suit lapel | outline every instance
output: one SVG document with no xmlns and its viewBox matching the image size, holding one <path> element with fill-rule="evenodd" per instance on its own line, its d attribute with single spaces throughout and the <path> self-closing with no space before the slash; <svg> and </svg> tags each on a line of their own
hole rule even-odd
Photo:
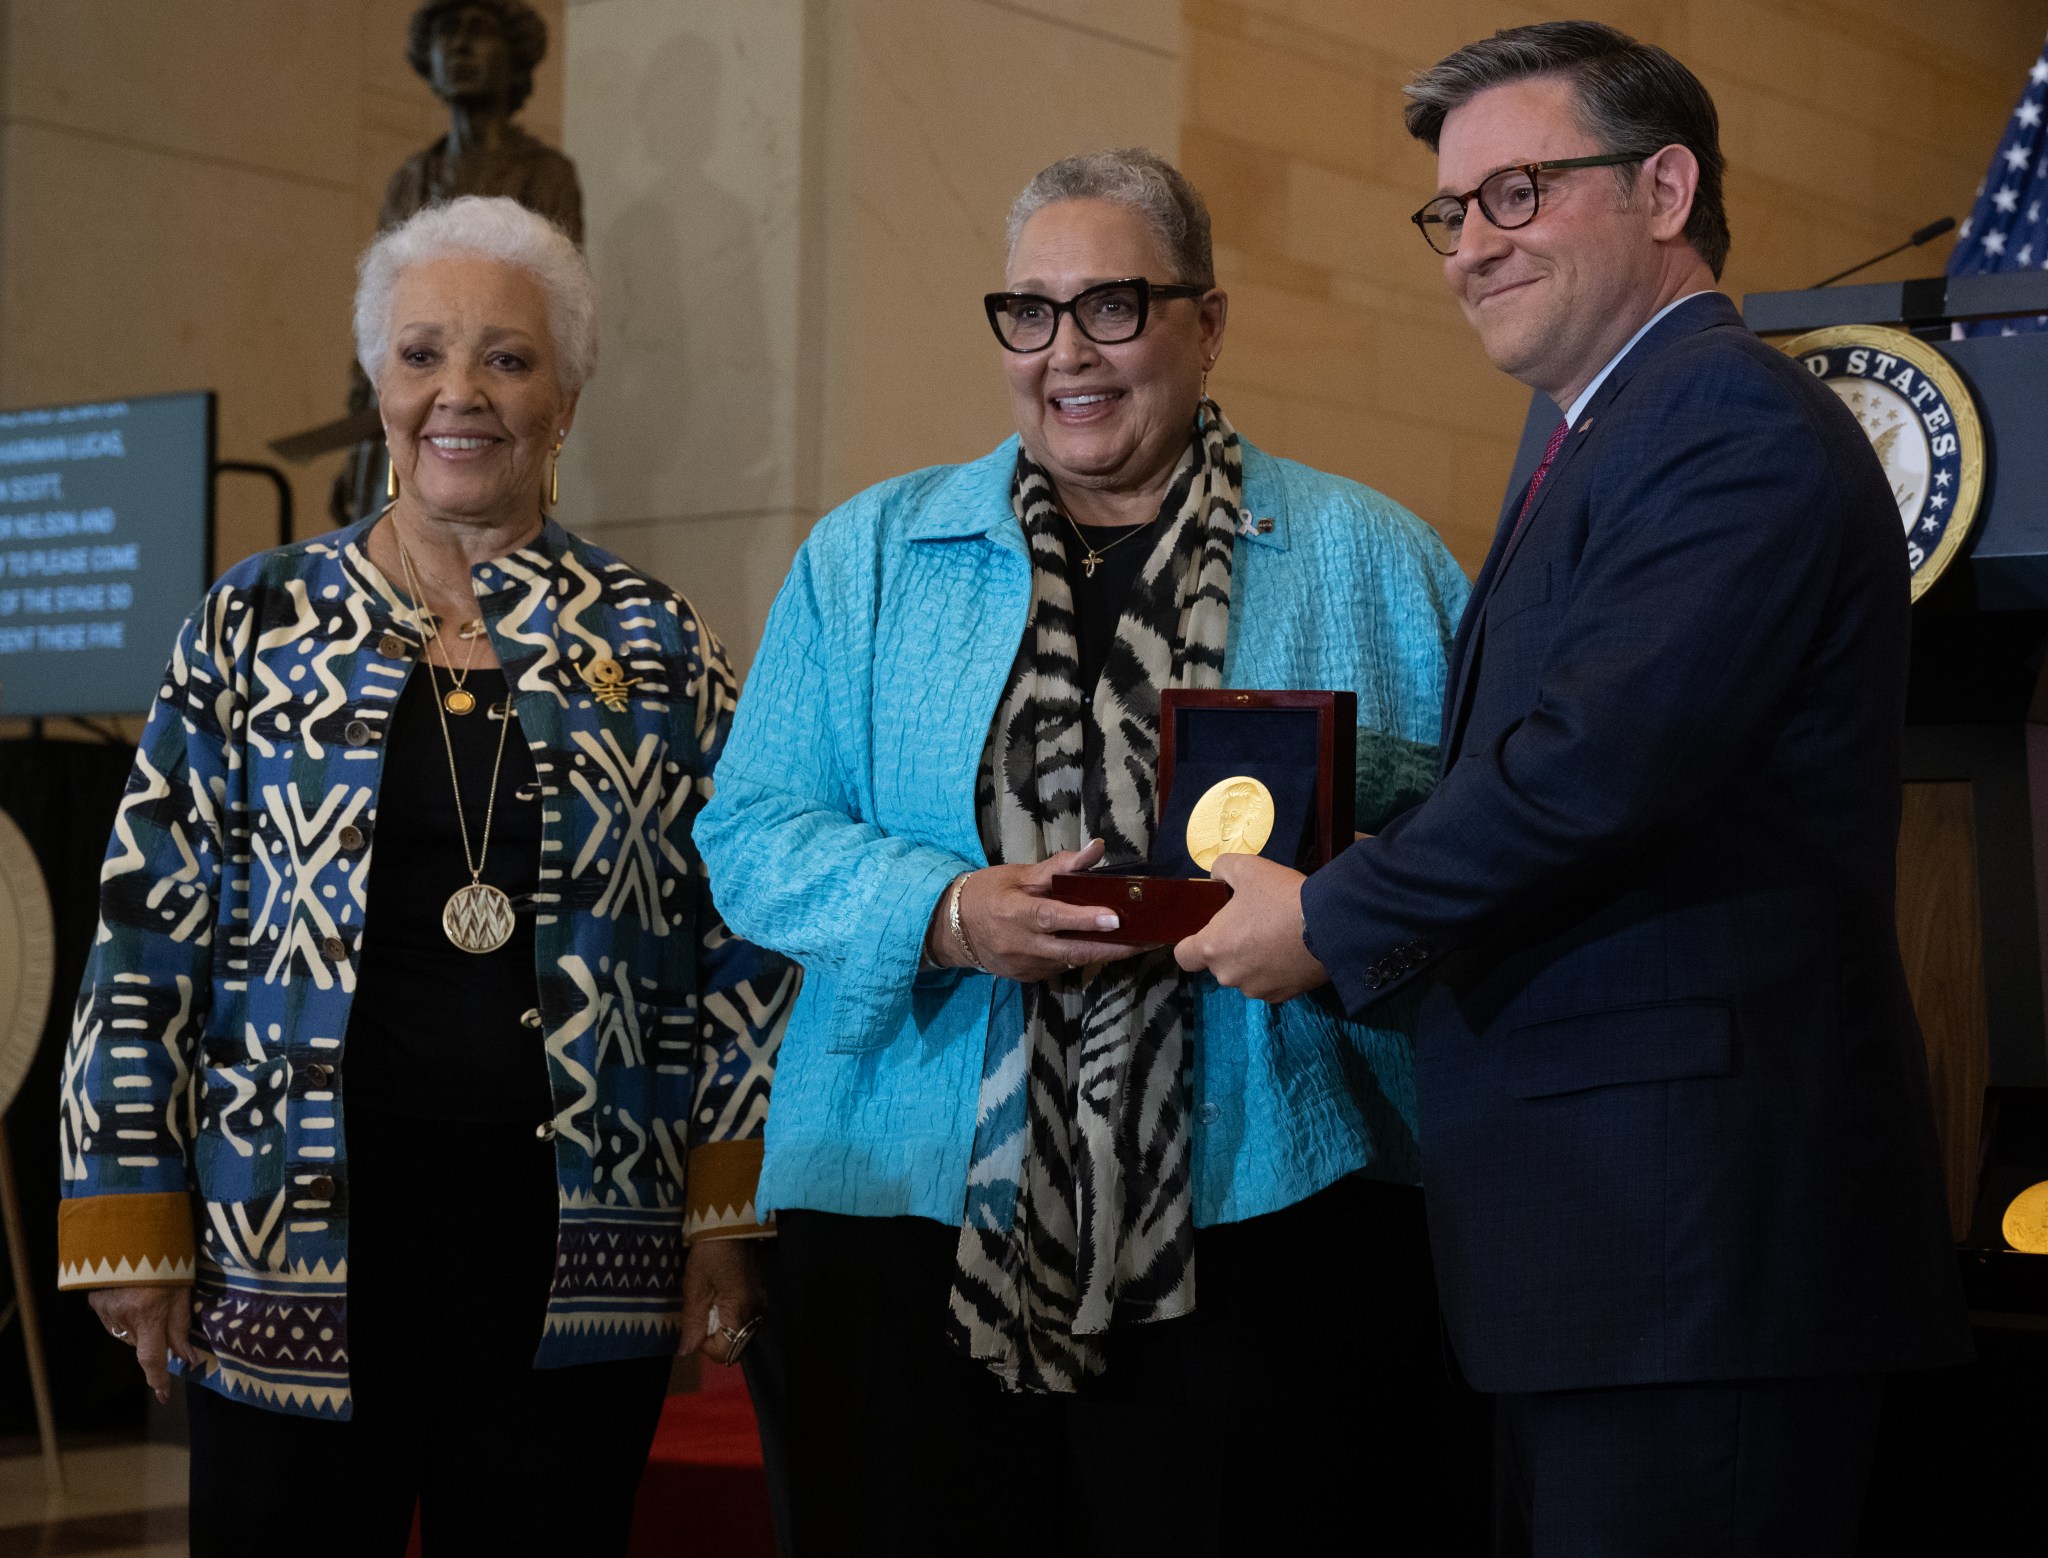
<svg viewBox="0 0 2048 1558">
<path fill-rule="evenodd" d="M 1528 484 L 1516 488 L 1503 505 L 1493 545 L 1476 581 L 1456 637 L 1442 724 L 1440 768 L 1447 772 L 1457 754 L 1483 639 L 1483 611 L 1506 569 L 1522 551 L 1574 455 L 1642 367 L 1670 345 L 1704 329 L 1731 324 L 1741 327 L 1741 316 L 1726 294 L 1711 292 L 1691 298 L 1664 317 L 1615 364 L 1564 440 L 1519 531 L 1515 527 Z"/>
<path fill-rule="evenodd" d="M 1475 581 L 1454 637 L 1446 678 L 1440 725 L 1439 758 L 1440 774 L 1447 772 L 1454 752 L 1458 728 L 1457 720 L 1465 703 L 1470 669 L 1476 664 L 1483 609 L 1498 570 L 1509 531 L 1509 519 L 1517 511 L 1528 486 L 1527 480 L 1509 493 L 1497 523 L 1495 537 Z"/>
</svg>

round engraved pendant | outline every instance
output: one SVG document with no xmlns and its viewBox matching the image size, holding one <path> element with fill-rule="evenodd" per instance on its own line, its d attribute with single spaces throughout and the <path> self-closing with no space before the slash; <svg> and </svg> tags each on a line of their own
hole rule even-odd
<svg viewBox="0 0 2048 1558">
<path fill-rule="evenodd" d="M 497 887 L 482 883 L 474 883 L 457 891 L 446 903 L 443 913 L 444 932 L 455 947 L 471 954 L 485 954 L 499 949 L 507 943 L 515 927 L 515 914 L 509 897 Z"/>
<path fill-rule="evenodd" d="M 476 705 L 476 700 L 473 694 L 462 688 L 457 687 L 450 690 L 443 698 L 444 706 L 450 714 L 463 715 L 472 711 Z"/>
</svg>

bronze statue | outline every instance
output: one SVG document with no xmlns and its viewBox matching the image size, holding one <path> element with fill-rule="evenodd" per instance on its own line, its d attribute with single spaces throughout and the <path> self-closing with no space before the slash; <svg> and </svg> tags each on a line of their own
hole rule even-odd
<svg viewBox="0 0 2048 1558">
<path fill-rule="evenodd" d="M 379 219 L 380 231 L 396 225 L 429 203 L 468 194 L 508 196 L 560 225 L 580 245 L 583 236 L 580 187 L 572 160 L 510 122 L 531 92 L 533 72 L 547 50 L 546 22 L 523 0 L 424 0 L 410 22 L 407 59 L 452 112 L 450 133 L 406 160 L 389 183 Z"/>
<path fill-rule="evenodd" d="M 428 204 L 465 195 L 508 196 L 560 225 L 580 245 L 583 239 L 581 191 L 573 161 L 511 122 L 532 91 L 533 71 L 547 53 L 547 24 L 524 0 L 423 0 L 410 21 L 406 58 L 451 111 L 450 132 L 406 160 L 390 179 L 379 215 L 380 232 L 400 223 Z M 352 367 L 348 419 L 273 443 L 285 457 L 302 459 L 352 442 L 357 447 L 335 480 L 330 505 L 335 522 L 346 525 L 373 512 L 382 500 L 382 441 L 370 385 L 358 365 Z"/>
</svg>

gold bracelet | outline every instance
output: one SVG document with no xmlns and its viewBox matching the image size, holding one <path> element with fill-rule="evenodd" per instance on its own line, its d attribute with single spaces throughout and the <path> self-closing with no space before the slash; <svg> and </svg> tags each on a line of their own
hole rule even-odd
<svg viewBox="0 0 2048 1558">
<path fill-rule="evenodd" d="M 967 965 L 977 971 L 987 972 L 971 943 L 964 926 L 961 914 L 961 901 L 965 883 L 971 873 L 963 873 L 954 879 L 949 893 L 947 915 L 949 929 L 957 945 L 967 960 Z"/>
</svg>

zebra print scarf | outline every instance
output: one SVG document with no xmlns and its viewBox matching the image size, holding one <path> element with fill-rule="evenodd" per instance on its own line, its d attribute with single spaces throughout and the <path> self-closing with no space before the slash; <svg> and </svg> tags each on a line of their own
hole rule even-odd
<svg viewBox="0 0 2048 1558">
<path fill-rule="evenodd" d="M 1104 1338 L 1111 1324 L 1174 1318 L 1195 1308 L 1189 1107 L 1191 1061 L 1187 996 L 1169 948 L 1023 987 L 1023 1032 L 1004 1041 L 992 1035 L 985 1061 L 948 1324 L 953 1343 L 1021 1391 L 1070 1392 L 1105 1367 Z M 976 794 L 980 832 L 992 862 L 1032 863 L 1102 836 L 1110 861 L 1146 858 L 1154 830 L 1161 689 L 1221 685 L 1242 481 L 1240 442 L 1215 403 L 1203 401 L 1192 442 L 1161 506 L 1162 527 L 1125 604 L 1101 677 L 1092 691 L 1079 687 L 1073 600 L 1064 569 L 1067 525 L 1048 475 L 1020 449 L 1011 497 L 1033 557 L 1032 617 L 990 731 Z"/>
</svg>

